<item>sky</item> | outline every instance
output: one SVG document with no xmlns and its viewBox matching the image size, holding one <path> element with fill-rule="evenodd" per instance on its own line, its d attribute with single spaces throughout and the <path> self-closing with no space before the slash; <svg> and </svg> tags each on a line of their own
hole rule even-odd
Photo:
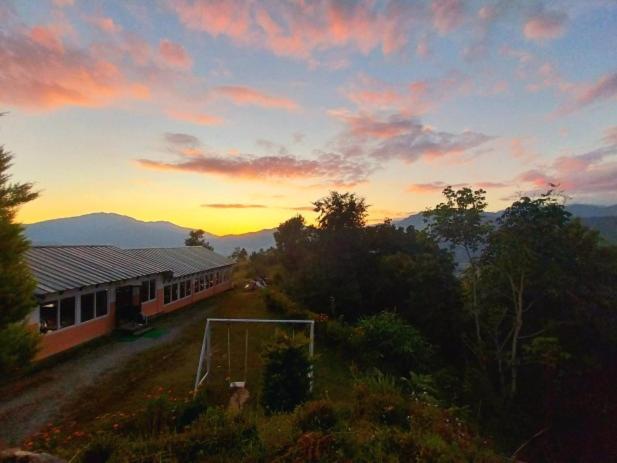
<svg viewBox="0 0 617 463">
<path fill-rule="evenodd" d="M 311 203 L 333 190 L 355 192 L 369 203 L 369 223 L 405 216 L 439 203 L 444 186 L 485 188 L 491 210 L 503 209 L 519 194 L 534 194 L 556 184 L 576 203 L 617 204 L 617 0 L 556 1 L 374 0 L 204 1 L 188 0 L 114 1 L 80 0 L 0 0 L 0 113 L 0 143 L 14 154 L 13 180 L 34 183 L 41 197 L 20 210 L 18 217 L 24 223 L 101 211 L 121 213 L 143 220 L 165 220 L 218 234 L 239 233 L 274 227 L 299 212 L 312 221 Z"/>
</svg>

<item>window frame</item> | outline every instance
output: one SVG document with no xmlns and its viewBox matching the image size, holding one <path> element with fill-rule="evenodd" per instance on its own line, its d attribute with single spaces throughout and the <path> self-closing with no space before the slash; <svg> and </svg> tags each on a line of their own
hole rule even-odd
<svg viewBox="0 0 617 463">
<path fill-rule="evenodd" d="M 70 329 L 102 319 L 110 315 L 110 307 L 109 288 L 99 289 L 101 288 L 92 288 L 85 291 L 78 291 L 67 296 L 59 294 L 38 305 L 39 328 L 42 320 L 41 313 L 41 308 L 46 305 L 54 304 L 56 309 L 56 329 L 48 329 L 45 333 L 41 332 L 42 335 L 53 333 Z M 61 326 L 61 310 L 62 300 L 72 299 L 74 299 L 74 323 L 69 325 Z M 82 320 L 82 310 L 81 301 L 83 296 L 92 295 L 94 304 L 93 309 L 94 317 L 87 320 Z M 97 316 L 98 302 L 97 293 L 105 293 L 105 312 Z"/>
</svg>

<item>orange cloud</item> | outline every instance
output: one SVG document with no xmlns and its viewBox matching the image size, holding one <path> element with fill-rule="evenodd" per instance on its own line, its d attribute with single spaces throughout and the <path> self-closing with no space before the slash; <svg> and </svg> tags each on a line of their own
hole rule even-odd
<svg viewBox="0 0 617 463">
<path fill-rule="evenodd" d="M 441 192 L 445 188 L 448 186 L 457 189 L 468 187 L 486 189 L 493 189 L 504 188 L 510 186 L 508 183 L 496 182 L 479 182 L 471 184 L 465 183 L 451 184 L 453 183 L 447 183 L 440 181 L 434 181 L 436 182 L 412 184 L 407 189 L 408 192 L 423 194 L 428 194 Z"/>
<path fill-rule="evenodd" d="M 51 47 L 45 39 L 50 37 L 45 31 L 27 35 L 16 32 L 4 37 L 0 44 L 0 60 L 3 64 L 3 71 L 0 75 L 0 101 L 8 105 L 22 106 L 34 109 L 51 109 L 66 105 L 85 106 L 104 106 L 121 99 L 144 99 L 149 97 L 149 88 L 142 83 L 129 79 L 115 63 L 103 58 L 98 58 L 81 50 L 59 48 L 55 43 Z"/>
<path fill-rule="evenodd" d="M 528 18 L 523 27 L 523 33 L 527 39 L 539 41 L 556 38 L 560 36 L 564 33 L 567 16 L 565 13 L 557 11 L 542 11 Z"/>
<path fill-rule="evenodd" d="M 267 208 L 267 206 L 262 204 L 254 204 L 232 203 L 213 203 L 211 204 L 203 204 L 200 206 L 205 208 L 224 209 L 238 209 Z"/>
<path fill-rule="evenodd" d="M 273 96 L 252 88 L 243 86 L 222 86 L 214 89 L 213 94 L 230 100 L 234 103 L 240 105 L 254 105 L 269 108 L 279 108 L 289 110 L 294 110 L 298 108 L 298 104 L 289 98 Z"/>
<path fill-rule="evenodd" d="M 29 30 L 28 34 L 31 40 L 42 47 L 50 49 L 60 53 L 64 51 L 63 45 L 58 33 L 51 28 L 46 26 L 36 26 Z"/>
<path fill-rule="evenodd" d="M 160 40 L 159 48 L 159 52 L 164 61 L 169 65 L 186 69 L 191 67 L 193 63 L 192 59 L 182 45 L 173 42 L 167 39 Z"/>
<path fill-rule="evenodd" d="M 171 118 L 200 125 L 218 125 L 224 122 L 223 118 L 216 116 L 207 114 L 199 113 L 195 113 L 182 111 L 172 110 L 168 110 L 167 115 Z"/>
</svg>

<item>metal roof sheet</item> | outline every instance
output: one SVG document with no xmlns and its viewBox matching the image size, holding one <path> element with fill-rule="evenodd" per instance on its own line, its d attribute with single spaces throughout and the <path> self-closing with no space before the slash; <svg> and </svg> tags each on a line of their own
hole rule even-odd
<svg viewBox="0 0 617 463">
<path fill-rule="evenodd" d="M 186 247 L 166 248 L 153 248 L 127 249 L 126 252 L 145 259 L 157 265 L 168 267 L 173 273 L 173 277 L 180 277 L 209 270 L 226 266 L 232 265 L 234 261 L 201 246 L 184 246 Z"/>
<path fill-rule="evenodd" d="M 36 246 L 29 249 L 26 255 L 26 260 L 37 283 L 35 294 L 41 295 L 105 283 L 113 282 L 162 273 L 170 270 L 169 268 L 128 253 L 124 250 L 111 246 L 83 246 Z"/>
</svg>

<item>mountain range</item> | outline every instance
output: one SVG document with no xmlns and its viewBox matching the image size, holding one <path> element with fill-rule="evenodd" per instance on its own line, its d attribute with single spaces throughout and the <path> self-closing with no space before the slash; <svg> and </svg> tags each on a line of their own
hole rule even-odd
<svg viewBox="0 0 617 463">
<path fill-rule="evenodd" d="M 26 235 L 34 245 L 107 244 L 125 248 L 148 247 L 165 247 L 182 246 L 191 229 L 177 225 L 167 221 L 157 221 L 149 222 L 118 214 L 98 212 L 79 216 L 48 220 L 26 225 Z M 214 247 L 215 251 L 225 255 L 231 254 L 236 247 L 243 247 L 250 252 L 274 246 L 273 228 L 248 233 L 225 235 L 221 236 L 206 232 L 205 238 Z M 607 241 L 617 243 L 617 205 L 607 206 L 572 204 L 566 208 L 590 227 L 598 230 Z M 406 227 L 411 225 L 418 229 L 424 228 L 425 224 L 422 214 L 418 213 L 399 220 L 393 221 L 395 225 Z M 487 219 L 496 219 L 500 212 L 487 212 Z"/>
</svg>

